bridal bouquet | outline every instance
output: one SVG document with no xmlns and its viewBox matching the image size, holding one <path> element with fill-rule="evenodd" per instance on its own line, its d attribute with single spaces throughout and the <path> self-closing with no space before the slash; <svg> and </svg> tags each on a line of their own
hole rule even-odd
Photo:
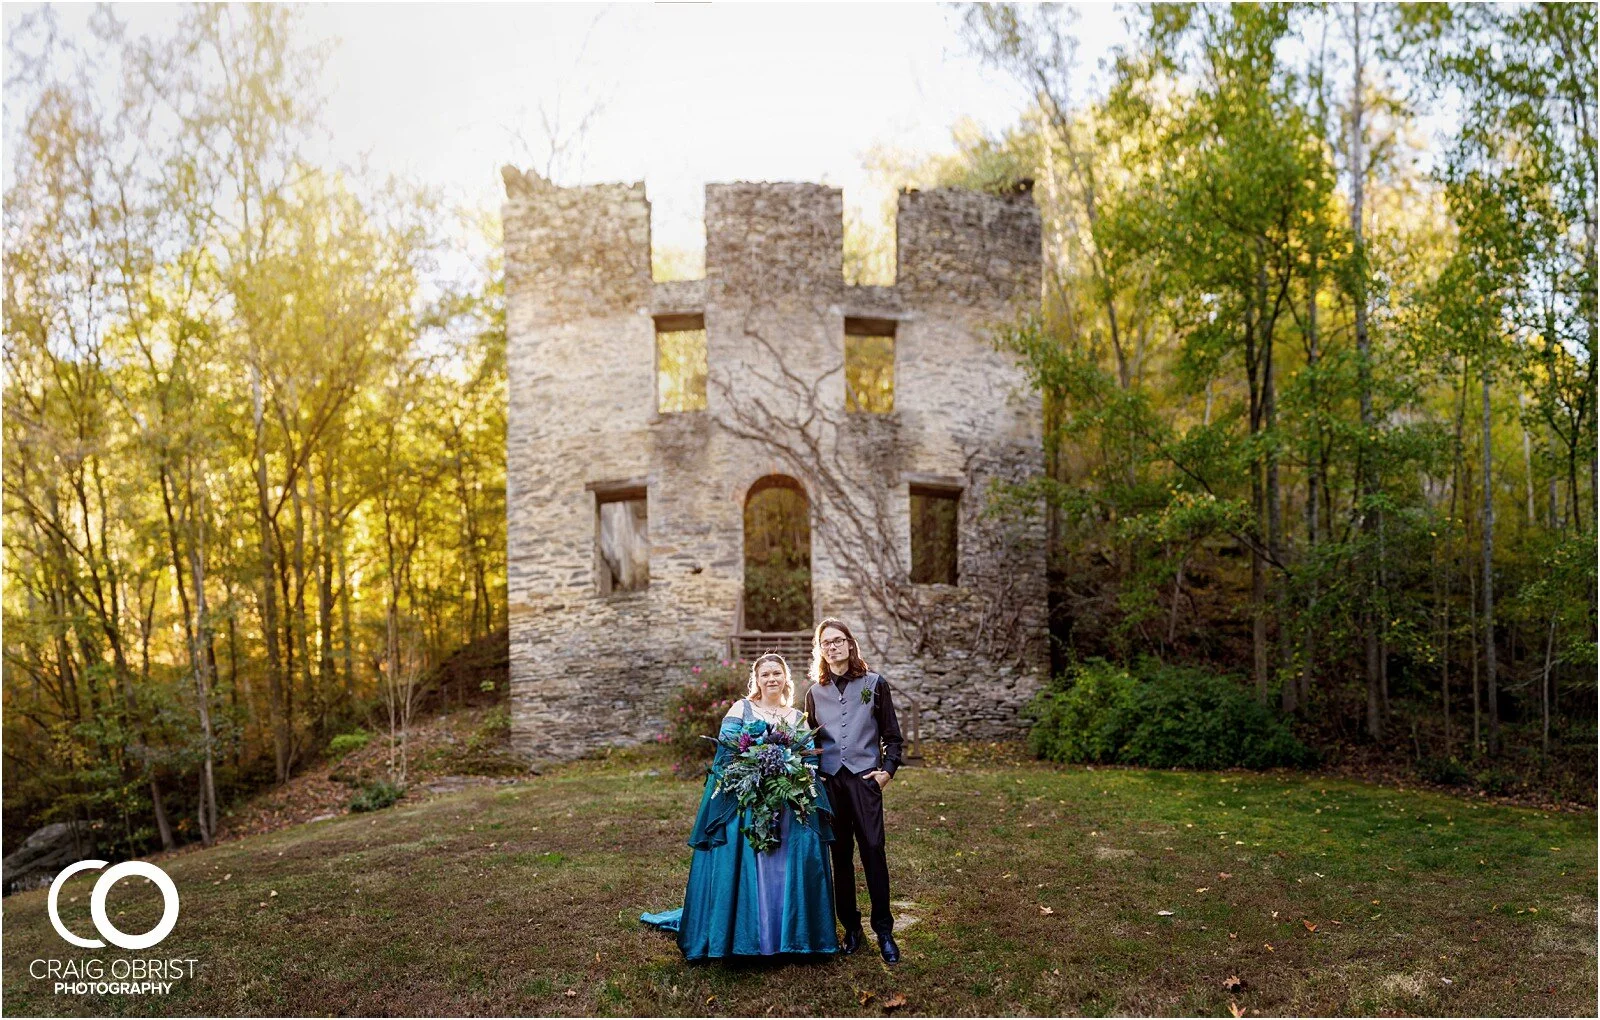
<svg viewBox="0 0 1600 1020">
<path fill-rule="evenodd" d="M 788 803 L 799 819 L 805 819 L 814 808 L 817 800 L 816 765 L 800 753 L 813 740 L 815 731 L 801 723 L 793 726 L 785 723 L 770 725 L 758 720 L 745 725 L 739 732 L 716 738 L 705 737 L 733 752 L 722 769 L 714 792 L 728 791 L 750 818 L 739 829 L 757 852 L 769 852 L 779 845 L 779 820 L 783 806 Z"/>
</svg>

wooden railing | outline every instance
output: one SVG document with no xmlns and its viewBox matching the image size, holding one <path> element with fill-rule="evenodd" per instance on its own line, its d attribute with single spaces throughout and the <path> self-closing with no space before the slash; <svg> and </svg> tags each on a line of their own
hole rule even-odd
<svg viewBox="0 0 1600 1020">
<path fill-rule="evenodd" d="M 789 662 L 791 669 L 802 673 L 808 667 L 812 641 L 811 631 L 783 632 L 754 632 L 732 633 L 729 638 L 729 657 L 735 661 L 742 659 L 748 661 L 766 652 L 775 652 L 783 656 Z"/>
</svg>

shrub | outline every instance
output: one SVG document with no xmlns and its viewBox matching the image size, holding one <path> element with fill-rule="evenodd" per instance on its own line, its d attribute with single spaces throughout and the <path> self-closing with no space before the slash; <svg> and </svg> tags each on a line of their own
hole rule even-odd
<svg viewBox="0 0 1600 1020">
<path fill-rule="evenodd" d="M 703 777 L 716 751 L 712 744 L 699 738 L 706 736 L 715 736 L 729 707 L 747 691 L 748 667 L 743 663 L 724 663 L 697 667 L 690 680 L 678 688 L 668 700 L 666 726 L 658 740 L 671 748 L 675 756 L 672 771 L 681 778 L 694 779 Z"/>
<path fill-rule="evenodd" d="M 1144 659 L 1131 671 L 1100 660 L 1090 660 L 1037 696 L 1030 710 L 1035 722 L 1029 736 L 1030 748 L 1040 757 L 1060 762 L 1129 764 L 1153 767 L 1218 768 L 1237 766 L 1252 768 L 1311 764 L 1313 755 L 1278 718 L 1235 679 L 1197 668 L 1170 666 Z"/>
<path fill-rule="evenodd" d="M 466 751 L 477 752 L 503 745 L 508 740 L 510 723 L 509 709 L 504 704 L 493 708 L 486 712 L 478 724 L 469 735 L 466 741 Z"/>
<path fill-rule="evenodd" d="M 1127 672 L 1102 660 L 1090 660 L 1071 673 L 1058 677 L 1051 689 L 1040 693 L 1033 703 L 1031 713 L 1035 720 L 1028 737 L 1030 750 L 1038 757 L 1056 761 L 1086 763 L 1113 763 L 1128 737 L 1127 725 L 1131 720 L 1137 684 Z"/>
<path fill-rule="evenodd" d="M 328 753 L 331 759 L 336 760 L 351 752 L 365 747 L 372 738 L 372 734 L 364 729 L 358 729 L 352 732 L 335 735 L 330 741 L 328 748 Z"/>
<path fill-rule="evenodd" d="M 1498 766 L 1494 766 L 1479 772 L 1473 777 L 1478 786 L 1490 795 L 1499 796 L 1511 795 L 1522 785 L 1514 772 Z"/>
<path fill-rule="evenodd" d="M 1472 776 L 1463 764 L 1453 756 L 1447 757 L 1421 757 L 1416 763 L 1416 771 L 1420 779 L 1433 784 L 1449 786 L 1463 786 L 1471 782 Z"/>
<path fill-rule="evenodd" d="M 381 779 L 366 785 L 350 802 L 350 809 L 355 812 L 363 812 L 380 810 L 396 803 L 404 793 L 404 788 L 386 779 Z"/>
</svg>

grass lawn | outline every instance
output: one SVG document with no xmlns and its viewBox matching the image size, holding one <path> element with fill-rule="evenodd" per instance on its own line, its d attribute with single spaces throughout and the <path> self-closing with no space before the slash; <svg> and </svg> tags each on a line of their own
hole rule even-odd
<svg viewBox="0 0 1600 1020">
<path fill-rule="evenodd" d="M 50 928 L 43 889 L 6 898 L 3 964 L 5 1014 L 540 1014 L 883 1015 L 892 996 L 904 997 L 897 1014 L 1199 1014 L 1325 1014 L 1594 1015 L 1596 1011 L 1596 815 L 1554 814 L 1312 776 L 1098 770 L 953 758 L 905 768 L 887 791 L 890 870 L 903 921 L 901 966 L 888 969 L 872 951 L 811 965 L 685 966 L 669 936 L 640 926 L 637 914 L 679 904 L 691 854 L 684 843 L 701 787 L 670 778 L 661 759 L 629 752 L 560 768 L 522 784 L 467 792 L 283 830 L 161 860 L 183 896 L 176 930 L 147 956 L 198 958 L 198 972 L 165 997 L 58 996 L 27 972 L 33 958 L 126 957 L 70 948 Z M 124 931 L 146 931 L 160 913 L 155 888 L 135 879 L 117 885 L 108 909 Z M 71 879 L 61 897 L 68 928 L 89 935 L 92 874 Z"/>
</svg>

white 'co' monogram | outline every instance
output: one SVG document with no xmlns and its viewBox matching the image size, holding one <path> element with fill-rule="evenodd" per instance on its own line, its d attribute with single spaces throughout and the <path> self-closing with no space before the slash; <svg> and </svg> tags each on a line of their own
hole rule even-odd
<svg viewBox="0 0 1600 1020">
<path fill-rule="evenodd" d="M 91 898 L 91 914 L 95 927 L 105 940 L 122 949 L 134 950 L 148 948 L 162 941 L 175 925 L 179 910 L 179 895 L 170 877 L 155 865 L 141 861 L 126 861 L 111 867 L 95 882 Z M 163 894 L 164 908 L 159 924 L 143 935 L 130 935 L 120 931 L 106 914 L 106 900 L 109 889 L 122 879 L 134 875 L 144 877 L 155 883 Z M 108 862 L 99 860 L 82 860 L 60 872 L 51 885 L 48 898 L 48 913 L 55 928 L 63 939 L 76 946 L 89 949 L 104 948 L 106 941 L 80 938 L 68 930 L 60 919 L 58 909 L 59 891 L 65 880 L 79 871 L 106 868 Z"/>
</svg>

